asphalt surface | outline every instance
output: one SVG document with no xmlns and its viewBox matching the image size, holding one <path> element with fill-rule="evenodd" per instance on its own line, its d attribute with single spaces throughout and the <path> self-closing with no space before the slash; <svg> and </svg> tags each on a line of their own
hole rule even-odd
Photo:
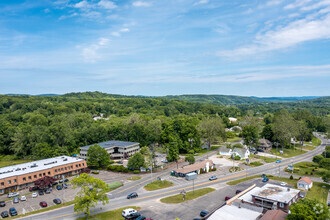
<svg viewBox="0 0 330 220">
<path fill-rule="evenodd" d="M 134 191 L 138 191 L 142 187 L 155 179 L 164 175 L 169 175 L 170 169 L 154 174 L 152 178 L 146 177 L 138 181 L 132 182 L 117 190 L 113 191 L 109 194 L 110 202 L 109 204 L 104 206 L 100 205 L 95 208 L 93 214 L 129 206 L 139 206 L 143 207 L 142 203 L 156 201 L 161 198 L 177 194 L 184 189 L 187 191 L 192 190 L 192 185 L 191 181 L 186 184 L 178 185 L 168 188 L 151 192 L 145 192 L 139 195 L 139 197 L 131 200 L 126 199 L 127 194 Z M 222 184 L 229 181 L 242 178 L 248 176 L 260 174 L 264 173 L 269 174 L 273 174 L 277 171 L 281 172 L 285 166 L 295 163 L 303 161 L 323 152 L 325 147 L 328 142 L 318 135 L 322 142 L 322 144 L 315 149 L 304 154 L 292 158 L 282 159 L 282 163 L 271 163 L 267 164 L 231 174 L 227 174 L 214 181 L 209 181 L 208 178 L 196 180 L 194 186 L 195 189 L 207 187 L 212 187 L 217 188 Z M 72 206 L 65 207 L 58 210 L 54 210 L 44 213 L 29 216 L 19 219 L 30 220 L 46 220 L 57 219 L 61 220 L 66 219 L 76 219 L 77 215 L 74 211 Z M 211 152 L 206 155 L 196 158 L 199 159 L 204 158 L 215 153 Z M 166 219 L 166 215 L 165 217 L 160 219 Z"/>
</svg>

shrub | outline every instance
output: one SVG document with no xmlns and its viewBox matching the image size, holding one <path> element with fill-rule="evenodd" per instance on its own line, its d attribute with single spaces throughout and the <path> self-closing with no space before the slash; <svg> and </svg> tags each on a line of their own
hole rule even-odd
<svg viewBox="0 0 330 220">
<path fill-rule="evenodd" d="M 128 168 L 125 167 L 121 165 L 110 165 L 107 167 L 107 171 L 108 170 L 116 172 L 122 172 L 126 173 L 129 172 Z"/>
<path fill-rule="evenodd" d="M 237 156 L 234 157 L 234 160 L 240 160 L 241 158 L 241 157 L 237 155 Z"/>
<path fill-rule="evenodd" d="M 324 157 L 321 155 L 317 155 L 313 157 L 313 162 L 315 163 L 319 163 Z"/>
<path fill-rule="evenodd" d="M 291 175 L 290 174 L 290 179 L 293 180 L 293 176 Z"/>
<path fill-rule="evenodd" d="M 140 172 L 140 170 L 134 170 L 133 173 L 135 174 L 139 174 Z"/>
<path fill-rule="evenodd" d="M 99 174 L 99 171 L 92 171 L 92 174 Z"/>
<path fill-rule="evenodd" d="M 300 165 L 301 168 L 308 168 L 308 166 L 306 165 Z"/>
</svg>

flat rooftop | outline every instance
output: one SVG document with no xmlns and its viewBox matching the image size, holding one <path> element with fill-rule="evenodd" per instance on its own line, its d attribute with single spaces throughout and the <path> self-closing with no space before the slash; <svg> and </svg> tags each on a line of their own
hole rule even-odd
<svg viewBox="0 0 330 220">
<path fill-rule="evenodd" d="M 262 208 L 258 211 L 245 208 L 241 203 L 241 209 L 239 206 L 233 205 L 226 205 L 220 208 L 211 215 L 208 219 L 209 220 L 220 220 L 218 219 L 225 220 L 254 220 L 258 218 L 262 213 Z"/>
<path fill-rule="evenodd" d="M 261 188 L 260 187 L 256 187 L 247 192 L 243 195 L 238 198 L 239 199 L 244 200 L 244 202 L 254 203 L 252 201 L 252 194 L 254 194 L 260 191 Z"/>
<path fill-rule="evenodd" d="M 270 200 L 277 201 L 284 203 L 287 203 L 293 199 L 300 191 L 300 190 L 290 188 L 289 187 L 290 191 L 288 191 L 288 187 L 284 187 L 272 184 L 266 184 L 257 191 L 250 195 L 252 195 L 258 197 L 265 198 Z"/>
<path fill-rule="evenodd" d="M 70 164 L 76 162 L 83 161 L 85 160 L 74 157 L 64 156 L 60 156 L 58 157 L 50 158 L 21 164 L 4 167 L 0 168 L 0 179 L 16 176 L 17 176 L 29 173 L 36 172 L 55 167 L 63 165 Z"/>
<path fill-rule="evenodd" d="M 115 141 L 111 140 L 113 141 L 108 141 L 100 143 L 95 143 L 98 145 L 102 147 L 102 148 L 106 148 L 119 147 L 121 148 L 130 146 L 135 145 L 140 143 L 135 142 L 119 141 Z M 89 145 L 85 146 L 79 148 L 81 149 L 89 149 L 89 147 L 94 145 L 96 144 L 90 144 L 92 145 Z"/>
</svg>

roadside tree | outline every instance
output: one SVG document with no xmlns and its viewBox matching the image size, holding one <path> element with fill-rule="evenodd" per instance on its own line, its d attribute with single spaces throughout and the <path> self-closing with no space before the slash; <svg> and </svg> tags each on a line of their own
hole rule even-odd
<svg viewBox="0 0 330 220">
<path fill-rule="evenodd" d="M 137 153 L 136 153 L 129 159 L 127 167 L 134 170 L 136 169 L 140 169 L 140 167 L 145 167 L 145 159 L 143 155 L 139 152 Z"/>
<path fill-rule="evenodd" d="M 106 168 L 111 162 L 110 157 L 106 150 L 100 146 L 96 144 L 94 145 L 89 147 L 87 154 L 88 159 L 87 160 L 88 167 L 93 169 Z"/>
<path fill-rule="evenodd" d="M 185 161 L 189 162 L 189 164 L 194 164 L 195 162 L 195 157 L 194 156 L 190 154 L 191 155 L 187 155 L 185 158 Z"/>
</svg>

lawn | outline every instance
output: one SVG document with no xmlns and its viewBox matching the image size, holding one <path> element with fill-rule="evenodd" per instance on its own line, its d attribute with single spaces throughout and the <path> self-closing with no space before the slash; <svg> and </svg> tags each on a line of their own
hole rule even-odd
<svg viewBox="0 0 330 220">
<path fill-rule="evenodd" d="M 24 163 L 30 162 L 33 160 L 24 159 L 21 159 L 17 160 L 1 160 L 0 163 L 0 168 L 3 167 L 14 165 Z"/>
<path fill-rule="evenodd" d="M 218 149 L 220 146 L 211 146 L 211 149 L 210 150 L 204 149 L 203 149 L 199 152 L 197 152 L 197 156 L 200 156 L 208 152 Z"/>
<path fill-rule="evenodd" d="M 321 183 L 317 182 L 313 182 L 313 186 L 307 193 L 306 198 L 310 199 L 314 199 L 317 200 L 322 203 L 327 203 L 324 201 L 327 201 L 328 190 L 330 190 L 330 185 L 328 184 Z M 326 187 L 321 187 L 324 186 Z"/>
<path fill-rule="evenodd" d="M 305 146 L 303 146 L 303 149 L 310 150 L 314 150 L 316 147 L 309 144 L 305 144 Z"/>
<path fill-rule="evenodd" d="M 227 138 L 226 142 L 230 142 L 231 143 L 239 141 L 243 138 L 240 137 L 235 137 L 231 138 Z"/>
<path fill-rule="evenodd" d="M 133 176 L 128 178 L 127 179 L 127 180 L 134 181 L 140 180 L 142 177 L 140 176 Z"/>
<path fill-rule="evenodd" d="M 118 182 L 112 182 L 114 183 L 110 183 L 109 186 L 110 190 L 108 191 L 112 191 L 124 185 L 122 184 L 124 183 Z"/>
<path fill-rule="evenodd" d="M 155 181 L 154 181 L 144 186 L 145 189 L 149 191 L 152 191 L 161 189 L 173 186 L 173 183 L 169 181 L 165 180 L 157 180 Z"/>
<path fill-rule="evenodd" d="M 300 162 L 293 165 L 294 169 L 294 172 L 292 173 L 302 176 L 310 176 L 321 177 L 323 171 L 326 171 L 326 169 L 322 168 L 321 169 L 317 163 L 309 162 Z M 293 171 L 287 170 L 286 169 L 283 171 L 290 173 Z M 315 167 L 319 167 L 316 169 L 315 171 Z M 313 175 L 310 174 L 312 173 Z M 314 172 L 313 170 L 314 168 Z"/>
<path fill-rule="evenodd" d="M 279 146 L 278 151 L 277 153 L 275 148 L 273 148 L 270 152 L 274 155 L 276 155 L 281 157 L 288 158 L 300 155 L 306 153 L 307 151 L 302 150 L 296 147 L 296 149 L 295 150 L 291 149 L 284 148 L 283 150 L 283 154 L 280 154 L 279 152 L 281 149 Z"/>
<path fill-rule="evenodd" d="M 274 162 L 278 159 L 269 157 L 262 156 L 251 154 L 250 157 L 258 159 L 261 159 L 265 161 L 263 162 L 270 163 Z"/>
<path fill-rule="evenodd" d="M 132 208 L 136 210 L 140 210 L 141 208 L 142 207 L 130 206 L 130 207 L 126 207 L 110 211 L 100 213 L 93 215 L 92 215 L 87 219 L 94 220 L 114 220 L 123 219 L 122 214 L 123 209 Z M 84 220 L 87 218 L 83 217 L 80 217 L 76 219 L 79 220 Z"/>
<path fill-rule="evenodd" d="M 321 140 L 317 138 L 315 136 L 313 137 L 311 142 L 313 142 L 311 144 L 315 146 L 317 146 L 321 145 Z"/>
<path fill-rule="evenodd" d="M 256 161 L 254 162 L 249 163 L 249 164 L 251 167 L 255 167 L 263 165 L 263 163 Z"/>
<path fill-rule="evenodd" d="M 215 191 L 215 189 L 206 187 L 208 188 L 204 188 L 193 191 L 186 192 L 185 200 L 183 200 L 183 195 L 181 194 L 164 198 L 163 197 L 160 201 L 164 203 L 181 203 L 187 201 L 192 200 L 196 198 L 200 197 L 211 192 Z"/>
</svg>

